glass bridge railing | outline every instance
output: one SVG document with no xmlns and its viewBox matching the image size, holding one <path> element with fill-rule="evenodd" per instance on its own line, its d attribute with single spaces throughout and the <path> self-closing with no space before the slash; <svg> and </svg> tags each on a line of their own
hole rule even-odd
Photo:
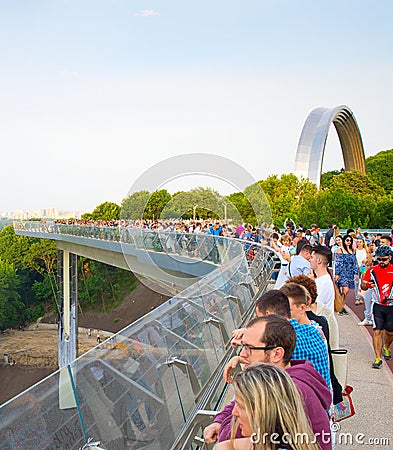
<svg viewBox="0 0 393 450">
<path fill-rule="evenodd" d="M 113 227 L 86 225 L 60 224 L 49 222 L 27 221 L 29 222 L 14 222 L 14 230 L 21 235 L 25 232 L 40 234 L 45 237 L 53 238 L 57 235 L 62 235 L 116 242 L 122 245 L 130 244 L 137 249 L 155 252 L 161 252 L 175 256 L 183 257 L 183 263 L 187 258 L 191 262 L 196 259 L 217 264 L 221 264 L 232 259 L 236 256 L 239 248 L 237 242 L 241 243 L 247 259 L 250 263 L 262 245 L 241 239 L 217 237 L 207 233 L 201 233 L 197 234 L 180 232 L 154 231 L 149 229 L 126 227 Z"/>
<path fill-rule="evenodd" d="M 78 449 L 82 448 L 125 449 L 150 449 L 197 448 L 185 438 L 179 438 L 198 409 L 214 410 L 218 407 L 225 384 L 221 377 L 222 367 L 232 351 L 229 345 L 231 331 L 243 324 L 252 309 L 254 295 L 269 279 L 274 263 L 270 252 L 262 249 L 254 256 L 251 267 L 245 256 L 243 245 L 234 240 L 231 244 L 231 256 L 215 270 L 173 298 L 80 357 L 68 366 L 56 372 L 4 404 L 0 406 L 0 447 L 5 450 L 24 449 Z"/>
</svg>

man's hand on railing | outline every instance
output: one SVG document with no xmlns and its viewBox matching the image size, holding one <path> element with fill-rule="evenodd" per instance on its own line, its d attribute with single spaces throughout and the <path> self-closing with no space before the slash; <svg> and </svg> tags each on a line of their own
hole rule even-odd
<svg viewBox="0 0 393 450">
<path fill-rule="evenodd" d="M 225 382 L 229 384 L 231 384 L 233 379 L 232 374 L 233 370 L 235 370 L 239 364 L 243 363 L 244 362 L 242 357 L 240 356 L 234 356 L 225 366 L 223 372 L 223 377 Z"/>
<path fill-rule="evenodd" d="M 221 424 L 217 422 L 213 422 L 213 423 L 206 427 L 203 432 L 203 436 L 206 443 L 213 443 L 217 442 L 219 433 L 221 428 Z"/>
<path fill-rule="evenodd" d="M 233 348 L 241 345 L 241 343 L 244 333 L 245 329 L 243 328 L 239 328 L 241 329 L 236 329 L 232 331 L 232 335 L 233 337 L 231 341 L 231 345 Z"/>
</svg>

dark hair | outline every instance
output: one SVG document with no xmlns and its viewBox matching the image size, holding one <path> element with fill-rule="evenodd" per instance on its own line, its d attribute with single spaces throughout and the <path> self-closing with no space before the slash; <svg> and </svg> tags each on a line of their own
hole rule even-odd
<svg viewBox="0 0 393 450">
<path fill-rule="evenodd" d="M 318 246 L 314 247 L 313 248 L 313 252 L 318 255 L 322 258 L 326 266 L 330 265 L 332 258 L 332 253 L 329 247 L 321 245 Z"/>
<path fill-rule="evenodd" d="M 391 236 L 387 234 L 383 234 L 381 237 L 381 239 L 384 239 L 390 242 L 390 246 L 392 242 L 392 238 Z"/>
<path fill-rule="evenodd" d="M 300 249 L 300 252 L 307 251 L 311 253 L 313 250 L 315 248 L 308 243 L 304 244 Z"/>
<path fill-rule="evenodd" d="M 352 253 L 353 251 L 353 247 L 352 249 L 353 243 L 353 237 L 351 235 L 347 234 L 343 237 L 343 244 L 344 248 L 348 253 Z M 350 239 L 351 241 L 351 242 L 350 246 L 347 245 L 346 240 L 346 239 Z"/>
<path fill-rule="evenodd" d="M 265 331 L 263 335 L 260 339 L 262 343 L 266 344 L 266 346 L 278 347 L 282 347 L 284 350 L 283 364 L 287 365 L 291 359 L 296 345 L 296 333 L 293 327 L 289 321 L 280 315 L 273 314 L 253 319 L 247 324 L 247 329 L 258 323 L 262 322 L 266 323 Z"/>
<path fill-rule="evenodd" d="M 318 294 L 317 290 L 317 286 L 315 281 L 309 277 L 305 275 L 301 274 L 287 279 L 286 283 L 296 283 L 305 287 L 309 293 L 311 298 L 311 303 L 315 303 Z"/>
<path fill-rule="evenodd" d="M 298 240 L 296 247 L 296 253 L 297 255 L 301 252 L 300 251 L 304 245 L 309 244 L 309 241 L 307 239 L 303 238 Z"/>
<path fill-rule="evenodd" d="M 288 319 L 291 317 L 289 301 L 286 295 L 280 291 L 274 289 L 264 293 L 256 302 L 256 308 L 264 315 L 266 315 L 266 311 L 270 311 L 274 314 L 280 315 Z"/>
<path fill-rule="evenodd" d="M 303 304 L 307 305 L 308 295 L 309 295 L 307 289 L 303 286 L 299 284 L 291 282 L 286 282 L 280 289 L 280 291 L 284 293 L 288 298 L 288 299 L 291 298 L 296 305 L 300 305 Z"/>
</svg>

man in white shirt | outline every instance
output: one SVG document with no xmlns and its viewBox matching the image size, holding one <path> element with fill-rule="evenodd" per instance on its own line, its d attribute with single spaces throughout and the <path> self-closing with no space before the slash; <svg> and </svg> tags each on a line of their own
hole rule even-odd
<svg viewBox="0 0 393 450">
<path fill-rule="evenodd" d="M 317 297 L 316 302 L 325 304 L 334 314 L 334 304 L 335 292 L 332 278 L 328 271 L 328 266 L 332 256 L 331 250 L 326 246 L 320 246 L 313 249 L 310 260 L 310 265 L 316 276 L 315 281 L 317 285 L 318 296 Z"/>
<path fill-rule="evenodd" d="M 309 244 L 304 244 L 301 249 L 298 255 L 293 256 L 289 264 L 288 269 L 289 278 L 290 277 L 301 275 L 307 275 L 311 272 L 310 263 L 311 254 L 314 248 Z"/>
</svg>

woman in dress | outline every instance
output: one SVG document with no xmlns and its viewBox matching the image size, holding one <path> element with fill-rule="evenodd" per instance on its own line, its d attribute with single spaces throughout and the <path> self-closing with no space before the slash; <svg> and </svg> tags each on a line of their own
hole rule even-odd
<svg viewBox="0 0 393 450">
<path fill-rule="evenodd" d="M 358 278 L 359 274 L 359 270 L 356 258 L 355 252 L 353 249 L 353 238 L 349 235 L 345 235 L 343 239 L 343 246 L 337 250 L 334 260 L 334 273 L 336 282 L 340 289 L 342 295 L 342 299 L 344 307 L 338 314 L 343 315 L 349 314 L 345 309 L 346 297 L 350 289 L 355 289 L 355 278 Z"/>
<path fill-rule="evenodd" d="M 233 438 L 229 441 L 224 441 L 216 445 L 215 450 L 282 450 L 286 449 L 295 450 L 316 450 L 320 448 L 311 429 L 308 419 L 306 415 L 301 397 L 295 385 L 289 375 L 282 369 L 274 365 L 261 363 L 256 365 L 252 364 L 234 377 L 233 384 L 235 395 L 235 406 L 232 413 L 236 420 L 231 436 L 235 436 L 237 428 L 241 426 L 242 434 L 248 437 L 237 439 Z M 299 439 L 300 435 L 304 439 Z"/>
</svg>

